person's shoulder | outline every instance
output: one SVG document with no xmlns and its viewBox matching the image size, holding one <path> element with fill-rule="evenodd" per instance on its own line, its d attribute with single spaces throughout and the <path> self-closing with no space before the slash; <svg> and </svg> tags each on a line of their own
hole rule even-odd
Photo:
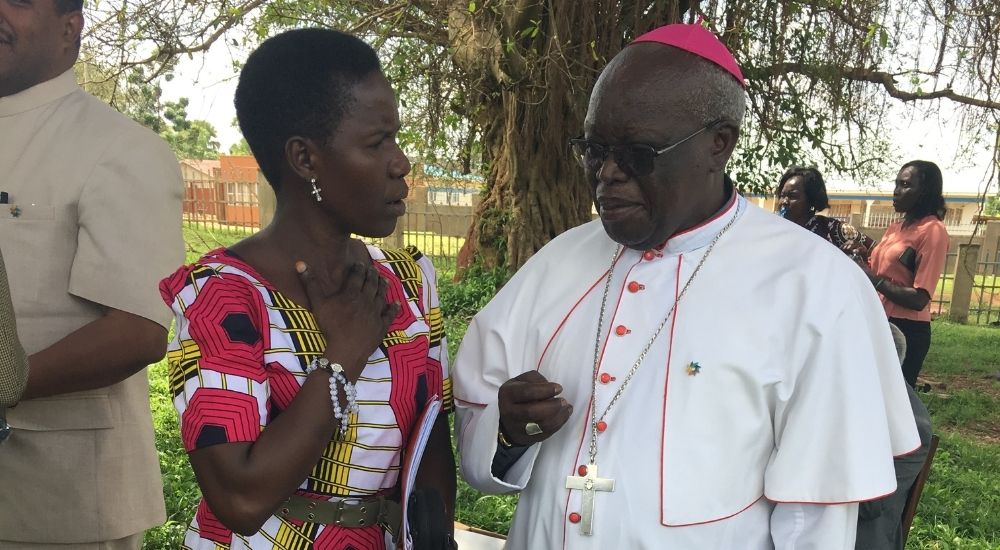
<svg viewBox="0 0 1000 550">
<path fill-rule="evenodd" d="M 168 305 L 173 303 L 181 296 L 191 292 L 191 300 L 201 295 L 208 282 L 212 282 L 213 292 L 244 291 L 262 284 L 253 273 L 252 269 L 240 260 L 228 253 L 225 248 L 217 248 L 206 253 L 192 263 L 183 265 L 174 272 L 161 280 L 159 287 L 161 297 Z"/>
<path fill-rule="evenodd" d="M 751 239 L 758 240 L 760 244 L 768 244 L 767 249 L 774 249 L 788 247 L 794 247 L 813 248 L 817 243 L 830 244 L 823 238 L 797 224 L 765 210 L 747 201 L 741 219 L 737 221 L 735 233 L 742 239 Z"/>
<path fill-rule="evenodd" d="M 836 226 L 842 223 L 839 219 L 826 216 L 819 214 L 815 214 L 814 216 L 818 223 L 823 223 L 821 224 L 827 225 Z"/>
<path fill-rule="evenodd" d="M 823 279 L 840 275 L 849 270 L 861 271 L 841 250 L 822 237 L 796 224 L 749 203 L 744 217 L 738 225 L 736 245 L 748 247 L 761 262 L 768 265 L 782 265 L 789 269 L 805 273 L 811 278 Z M 795 258 L 794 262 L 788 262 L 788 258 Z"/>
<path fill-rule="evenodd" d="M 920 231 L 938 235 L 942 234 L 947 235 L 947 230 L 945 225 L 942 220 L 938 218 L 936 214 L 930 214 L 919 220 L 916 225 Z"/>
<path fill-rule="evenodd" d="M 86 120 L 87 126 L 98 129 L 100 133 L 88 136 L 92 139 L 109 141 L 128 144 L 128 150 L 122 150 L 122 154 L 133 154 L 144 147 L 159 153 L 168 153 L 173 156 L 167 143 L 157 134 L 152 130 L 142 125 L 115 109 L 107 103 L 82 89 L 78 89 L 69 96 L 68 101 L 80 111 L 82 117 Z"/>
<path fill-rule="evenodd" d="M 418 277 L 433 280 L 436 276 L 436 270 L 431 258 L 427 256 L 417 247 L 413 245 L 407 245 L 401 248 L 384 247 L 372 244 L 366 244 L 370 256 L 377 262 L 385 266 L 397 276 L 403 279 Z"/>
<path fill-rule="evenodd" d="M 612 242 L 603 227 L 601 220 L 598 218 L 567 230 L 558 235 L 543 246 L 530 258 L 529 262 L 555 259 L 567 255 L 580 255 L 596 249 L 602 248 Z"/>
</svg>

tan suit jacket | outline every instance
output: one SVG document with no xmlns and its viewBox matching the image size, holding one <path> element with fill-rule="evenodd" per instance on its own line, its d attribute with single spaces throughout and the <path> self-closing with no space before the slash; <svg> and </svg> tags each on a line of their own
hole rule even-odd
<svg viewBox="0 0 1000 550">
<path fill-rule="evenodd" d="M 0 190 L 9 192 L 11 207 L 0 207 L 0 247 L 5 257 L 21 342 L 29 355 L 46 348 L 72 332 L 102 316 L 105 306 L 129 312 L 169 326 L 170 315 L 158 296 L 158 280 L 184 261 L 180 227 L 182 186 L 177 160 L 161 139 L 78 88 L 71 70 L 56 78 L 0 100 Z M 21 402 L 7 417 L 14 430 L 4 446 L 0 474 L 0 540 L 47 543 L 79 543 L 119 539 L 164 522 L 165 513 L 149 403 L 147 374 L 145 369 L 125 381 L 101 389 Z"/>
<path fill-rule="evenodd" d="M 24 389 L 27 380 L 28 368 L 26 356 L 16 334 L 16 326 L 13 308 L 11 303 L 5 268 L 2 253 L 0 253 L 0 417 L 4 413 L 3 409 L 16 404 Z"/>
</svg>

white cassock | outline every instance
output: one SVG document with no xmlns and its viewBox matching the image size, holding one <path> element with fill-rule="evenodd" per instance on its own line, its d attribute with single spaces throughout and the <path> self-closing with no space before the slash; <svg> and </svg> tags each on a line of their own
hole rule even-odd
<svg viewBox="0 0 1000 550">
<path fill-rule="evenodd" d="M 891 335 L 880 302 L 863 272 L 830 243 L 736 196 L 713 219 L 671 238 L 660 251 L 625 250 L 616 263 L 607 300 L 599 372 L 614 378 L 597 386 L 598 412 L 603 411 L 715 237 L 732 217 L 739 216 L 712 252 L 606 420 L 607 429 L 598 435 L 598 476 L 615 480 L 614 492 L 596 492 L 592 536 L 583 535 L 576 516 L 581 510 L 581 491 L 566 489 L 566 479 L 589 461 L 589 413 L 596 332 L 607 270 L 617 247 L 597 220 L 562 234 L 537 253 L 471 322 L 458 354 L 454 374 L 461 472 L 471 485 L 486 493 L 522 491 L 506 548 L 515 550 L 588 549 L 757 549 L 784 548 L 853 549 L 858 502 L 881 497 L 896 490 L 892 456 L 914 451 L 920 444 Z M 567 424 L 545 441 L 532 446 L 500 480 L 491 475 L 499 418 L 496 393 L 503 382 L 531 369 L 560 384 L 574 410 Z M 699 364 L 698 374 L 688 374 L 693 362 Z"/>
</svg>

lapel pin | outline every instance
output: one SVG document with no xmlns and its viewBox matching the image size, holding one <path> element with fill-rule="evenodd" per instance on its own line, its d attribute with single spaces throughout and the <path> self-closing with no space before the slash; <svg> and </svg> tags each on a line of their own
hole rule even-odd
<svg viewBox="0 0 1000 550">
<path fill-rule="evenodd" d="M 694 376 L 700 373 L 701 367 L 698 362 L 693 361 L 688 364 L 686 369 L 689 376 Z"/>
<path fill-rule="evenodd" d="M 10 206 L 9 210 L 12 216 L 12 217 L 17 218 L 21 215 L 22 212 L 20 208 L 15 204 Z"/>
</svg>

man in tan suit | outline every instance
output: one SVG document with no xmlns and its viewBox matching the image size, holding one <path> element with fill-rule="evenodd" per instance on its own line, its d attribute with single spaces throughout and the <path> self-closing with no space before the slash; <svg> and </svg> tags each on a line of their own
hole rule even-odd
<svg viewBox="0 0 1000 550">
<path fill-rule="evenodd" d="M 157 281 L 183 261 L 183 244 L 180 231 L 182 186 L 177 160 L 162 140 L 77 87 L 72 68 L 78 53 L 83 22 L 82 0 L 35 0 L 31 2 L 0 2 L 0 190 L 8 194 L 8 203 L 0 206 L 0 247 L 5 258 L 20 338 L 31 366 L 26 391 L 19 405 L 7 412 L 12 430 L 0 456 L 0 550 L 68 548 L 78 549 L 139 548 L 144 530 L 166 519 L 150 412 L 145 366 L 163 357 L 170 315 L 158 298 Z"/>
</svg>

